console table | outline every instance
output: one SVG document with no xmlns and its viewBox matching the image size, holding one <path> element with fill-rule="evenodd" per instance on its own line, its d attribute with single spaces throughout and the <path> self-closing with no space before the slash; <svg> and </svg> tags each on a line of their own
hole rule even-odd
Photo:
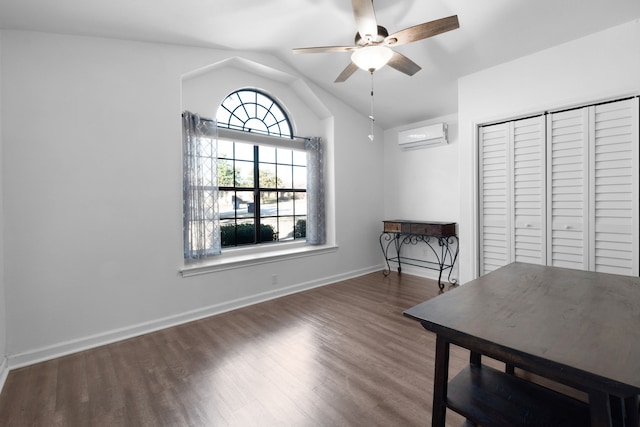
<svg viewBox="0 0 640 427">
<path fill-rule="evenodd" d="M 442 271 L 449 270 L 447 281 L 452 284 L 457 284 L 457 279 L 451 279 L 452 270 L 458 255 L 458 238 L 456 234 L 456 223 L 401 220 L 385 220 L 383 231 L 380 237 L 380 243 L 387 267 L 383 272 L 386 277 L 391 271 L 390 261 L 398 263 L 397 270 L 401 274 L 402 264 L 415 266 L 439 271 L 438 283 L 440 290 L 445 289 L 442 280 Z M 418 245 L 423 243 L 428 249 L 427 253 L 433 254 L 436 260 L 419 259 L 401 255 L 403 245 Z"/>
</svg>

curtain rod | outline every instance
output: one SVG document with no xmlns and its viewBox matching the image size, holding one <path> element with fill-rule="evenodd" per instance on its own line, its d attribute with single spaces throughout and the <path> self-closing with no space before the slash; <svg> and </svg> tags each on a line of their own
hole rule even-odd
<svg viewBox="0 0 640 427">
<path fill-rule="evenodd" d="M 259 132 L 261 131 L 252 132 L 252 129 L 246 130 L 239 129 L 235 129 L 227 127 L 218 126 L 219 128 L 224 129 L 228 129 L 233 131 L 246 132 L 270 137 L 283 138 L 278 136 L 267 133 Z M 312 138 L 308 137 L 304 137 L 292 135 L 289 139 L 295 139 L 305 141 L 311 141 Z M 207 118 L 200 117 L 200 121 L 209 122 L 213 123 L 215 120 Z M 184 113 L 180 115 L 184 118 Z"/>
</svg>

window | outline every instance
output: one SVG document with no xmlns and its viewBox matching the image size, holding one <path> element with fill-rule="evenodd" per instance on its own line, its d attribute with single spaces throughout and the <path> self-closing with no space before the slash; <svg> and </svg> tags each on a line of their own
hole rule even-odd
<svg viewBox="0 0 640 427">
<path fill-rule="evenodd" d="M 219 107 L 216 118 L 219 127 L 240 130 L 244 133 L 232 139 L 218 138 L 217 162 L 219 194 L 218 201 L 220 217 L 221 245 L 226 247 L 302 239 L 306 238 L 306 152 L 287 148 L 286 141 L 278 147 L 252 142 L 251 133 L 273 135 L 291 140 L 292 134 L 290 122 L 281 107 L 267 95 L 257 91 L 244 89 L 230 94 Z"/>
<path fill-rule="evenodd" d="M 222 249 L 243 246 L 257 247 L 282 242 L 301 241 L 316 247 L 325 243 L 323 159 L 323 145 L 320 137 L 302 138 L 293 136 L 291 124 L 283 109 L 269 96 L 258 91 L 245 89 L 233 93 L 224 99 L 216 114 L 216 120 L 206 119 L 188 111 L 183 112 L 184 206 L 183 223 L 185 260 L 193 261 L 221 254 Z M 285 250 L 310 251 L 294 245 Z M 232 258 L 224 257 L 224 263 L 231 263 Z"/>
<path fill-rule="evenodd" d="M 243 134 L 235 134 L 233 140 L 219 135 L 217 151 L 218 204 L 222 248 L 229 247 L 306 239 L 306 176 L 306 153 L 302 150 L 291 149 L 291 124 L 281 107 L 272 99 L 263 93 L 252 90 L 240 90 L 229 95 L 218 108 L 216 119 L 219 127 L 242 130 Z M 282 143 L 274 146 L 253 141 L 252 133 L 286 138 Z"/>
</svg>

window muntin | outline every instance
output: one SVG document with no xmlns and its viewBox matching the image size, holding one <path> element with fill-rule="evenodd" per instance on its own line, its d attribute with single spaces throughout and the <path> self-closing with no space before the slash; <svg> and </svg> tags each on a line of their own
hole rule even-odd
<svg viewBox="0 0 640 427">
<path fill-rule="evenodd" d="M 283 137 L 292 137 L 293 134 L 290 122 L 285 112 L 275 101 L 265 94 L 255 90 L 247 89 L 241 89 L 227 96 L 220 106 L 217 112 L 216 117 L 219 126 L 226 127 L 232 129 L 265 134 Z"/>
<path fill-rule="evenodd" d="M 251 142 L 251 133 L 258 133 L 287 138 L 292 138 L 291 125 L 285 113 L 275 101 L 261 92 L 245 89 L 230 94 L 219 107 L 216 118 L 219 126 L 243 131 L 247 134 L 232 140 L 220 139 L 218 143 L 218 176 L 220 221 L 222 236 L 222 248 L 227 247 L 302 239 L 306 238 L 306 152 L 299 150 L 272 146 Z"/>
</svg>

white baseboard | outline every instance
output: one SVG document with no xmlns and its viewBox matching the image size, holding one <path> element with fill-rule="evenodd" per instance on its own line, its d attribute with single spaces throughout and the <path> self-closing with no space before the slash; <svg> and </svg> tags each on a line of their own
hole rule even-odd
<svg viewBox="0 0 640 427">
<path fill-rule="evenodd" d="M 0 363 L 0 393 L 1 393 L 5 383 L 8 376 L 9 370 L 8 361 L 7 357 L 3 357 Z"/>
<path fill-rule="evenodd" d="M 197 320 L 287 295 L 318 287 L 381 270 L 381 264 L 361 269 L 266 292 L 174 315 L 159 319 L 72 340 L 9 356 L 3 363 L 4 371 L 15 369 L 108 344 Z"/>
</svg>

